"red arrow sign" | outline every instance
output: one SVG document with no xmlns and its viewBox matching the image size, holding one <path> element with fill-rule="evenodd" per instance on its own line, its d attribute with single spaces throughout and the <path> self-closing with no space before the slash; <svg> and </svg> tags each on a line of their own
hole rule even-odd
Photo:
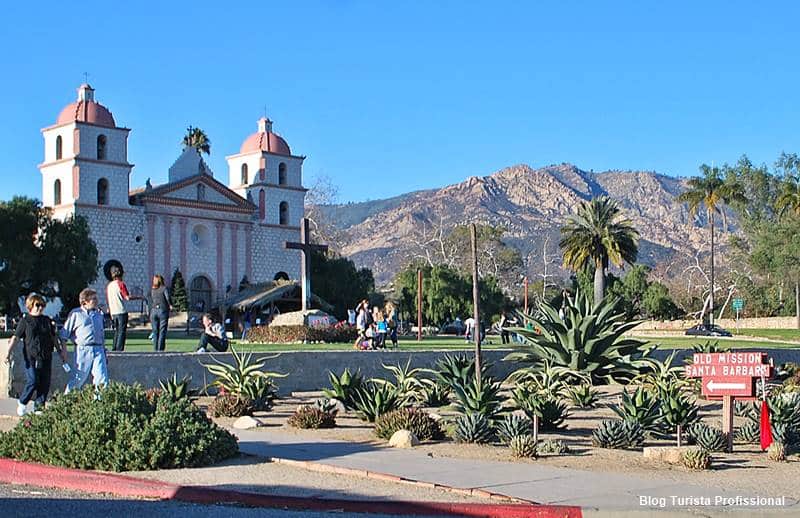
<svg viewBox="0 0 800 518">
<path fill-rule="evenodd" d="M 727 395 L 732 396 L 749 397 L 753 396 L 753 382 L 752 378 L 746 377 L 705 377 L 702 383 L 702 394 L 708 396 L 720 396 Z"/>
</svg>

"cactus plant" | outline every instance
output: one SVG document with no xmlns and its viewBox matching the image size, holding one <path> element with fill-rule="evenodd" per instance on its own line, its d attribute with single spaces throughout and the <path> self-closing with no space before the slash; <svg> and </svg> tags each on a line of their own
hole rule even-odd
<svg viewBox="0 0 800 518">
<path fill-rule="evenodd" d="M 569 449 L 565 442 L 561 440 L 555 440 L 549 439 L 538 443 L 537 448 L 537 454 L 542 455 L 548 454 L 555 455 L 559 455 L 564 454 L 569 452 Z"/>
<path fill-rule="evenodd" d="M 634 421 L 614 420 L 604 420 L 600 424 L 592 433 L 592 446 L 605 448 L 618 449 L 640 446 L 643 442 L 644 436 L 644 430 L 639 423 Z"/>
<path fill-rule="evenodd" d="M 689 429 L 689 435 L 699 447 L 711 452 L 716 451 L 723 451 L 727 445 L 727 439 L 725 435 L 720 429 L 699 422 L 693 424 Z"/>
<path fill-rule="evenodd" d="M 532 435 L 526 434 L 516 436 L 510 441 L 509 445 L 512 455 L 516 458 L 535 458 L 537 454 L 537 444 Z"/>
<path fill-rule="evenodd" d="M 767 450 L 767 455 L 770 460 L 778 462 L 786 461 L 786 454 L 787 452 L 784 443 L 776 441 L 771 444 Z"/>
<path fill-rule="evenodd" d="M 335 421 L 336 412 L 329 412 L 322 410 L 317 405 L 301 405 L 292 416 L 290 416 L 287 422 L 292 427 L 304 429 L 313 429 L 332 428 L 336 426 Z"/>
<path fill-rule="evenodd" d="M 490 422 L 483 414 L 475 412 L 460 415 L 456 420 L 455 425 L 455 437 L 458 442 L 483 444 L 488 443 L 492 440 L 493 432 Z"/>
<path fill-rule="evenodd" d="M 528 417 L 516 414 L 507 414 L 497 425 L 496 429 L 498 437 L 503 444 L 508 444 L 515 437 L 532 433 L 532 422 Z"/>
<path fill-rule="evenodd" d="M 704 470 L 709 468 L 711 464 L 711 453 L 704 449 L 699 447 L 694 447 L 686 450 L 683 455 L 683 463 L 687 468 L 695 470 Z"/>
</svg>

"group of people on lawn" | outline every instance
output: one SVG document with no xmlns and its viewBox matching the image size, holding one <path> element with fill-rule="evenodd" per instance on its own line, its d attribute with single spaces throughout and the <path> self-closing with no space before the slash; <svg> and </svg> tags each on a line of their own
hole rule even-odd
<svg viewBox="0 0 800 518">
<path fill-rule="evenodd" d="M 40 295 L 32 292 L 25 300 L 26 313 L 19 321 L 15 331 L 9 342 L 6 363 L 11 363 L 16 345 L 22 342 L 22 356 L 25 368 L 26 382 L 18 401 L 17 413 L 20 417 L 26 413 L 28 402 L 34 400 L 34 412 L 39 412 L 44 405 L 50 390 L 52 357 L 54 351 L 60 355 L 64 370 L 71 375 L 65 389 L 65 393 L 82 388 L 86 383 L 90 374 L 95 388 L 108 384 L 108 372 L 104 328 L 104 315 L 98 306 L 98 297 L 95 290 L 87 288 L 79 293 L 79 307 L 71 310 L 62 328 L 57 329 L 53 320 L 44 314 L 46 300 Z M 136 300 L 129 293 L 122 279 L 122 269 L 111 267 L 112 278 L 107 287 L 109 312 L 115 327 L 113 351 L 124 351 L 128 316 L 123 301 Z M 148 302 L 153 330 L 153 344 L 156 351 L 164 350 L 169 311 L 171 307 L 168 293 L 164 285 L 163 276 L 155 275 L 153 281 Z M 228 342 L 222 326 L 214 322 L 212 315 L 205 313 L 202 318 L 204 329 L 199 341 L 197 352 L 206 352 L 211 346 L 218 351 L 228 350 Z M 74 368 L 68 362 L 66 345 L 70 340 L 75 346 Z"/>
<path fill-rule="evenodd" d="M 360 302 L 350 314 L 350 319 L 354 321 L 358 335 L 353 348 L 360 349 L 386 349 L 387 334 L 394 348 L 398 348 L 398 339 L 397 330 L 399 317 L 397 307 L 391 302 L 387 302 L 382 309 L 376 305 L 370 311 L 369 302 L 365 299 Z"/>
</svg>

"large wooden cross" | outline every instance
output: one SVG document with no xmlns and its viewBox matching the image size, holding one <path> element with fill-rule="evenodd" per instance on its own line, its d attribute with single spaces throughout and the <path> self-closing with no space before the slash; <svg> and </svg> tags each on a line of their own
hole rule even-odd
<svg viewBox="0 0 800 518">
<path fill-rule="evenodd" d="M 311 244 L 310 240 L 309 223 L 308 218 L 301 218 L 300 233 L 300 242 L 284 242 L 285 249 L 295 249 L 301 251 L 301 291 L 302 305 L 301 309 L 305 311 L 309 309 L 311 304 L 310 267 L 311 253 L 314 250 L 324 252 L 328 250 L 328 245 Z"/>
</svg>

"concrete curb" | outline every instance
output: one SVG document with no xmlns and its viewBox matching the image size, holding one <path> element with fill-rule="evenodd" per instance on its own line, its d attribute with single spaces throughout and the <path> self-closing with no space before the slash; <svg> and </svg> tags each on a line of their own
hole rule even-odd
<svg viewBox="0 0 800 518">
<path fill-rule="evenodd" d="M 17 484 L 75 490 L 86 492 L 164 500 L 174 500 L 203 504 L 230 503 L 258 507 L 289 509 L 406 515 L 452 516 L 522 518 L 582 518 L 582 511 L 578 506 L 542 506 L 530 504 L 470 504 L 435 502 L 395 501 L 366 501 L 273 496 L 229 490 L 223 490 L 205 486 L 185 486 L 109 473 L 72 469 L 0 458 L 0 483 Z M 428 486 L 440 487 L 433 484 Z"/>
</svg>

